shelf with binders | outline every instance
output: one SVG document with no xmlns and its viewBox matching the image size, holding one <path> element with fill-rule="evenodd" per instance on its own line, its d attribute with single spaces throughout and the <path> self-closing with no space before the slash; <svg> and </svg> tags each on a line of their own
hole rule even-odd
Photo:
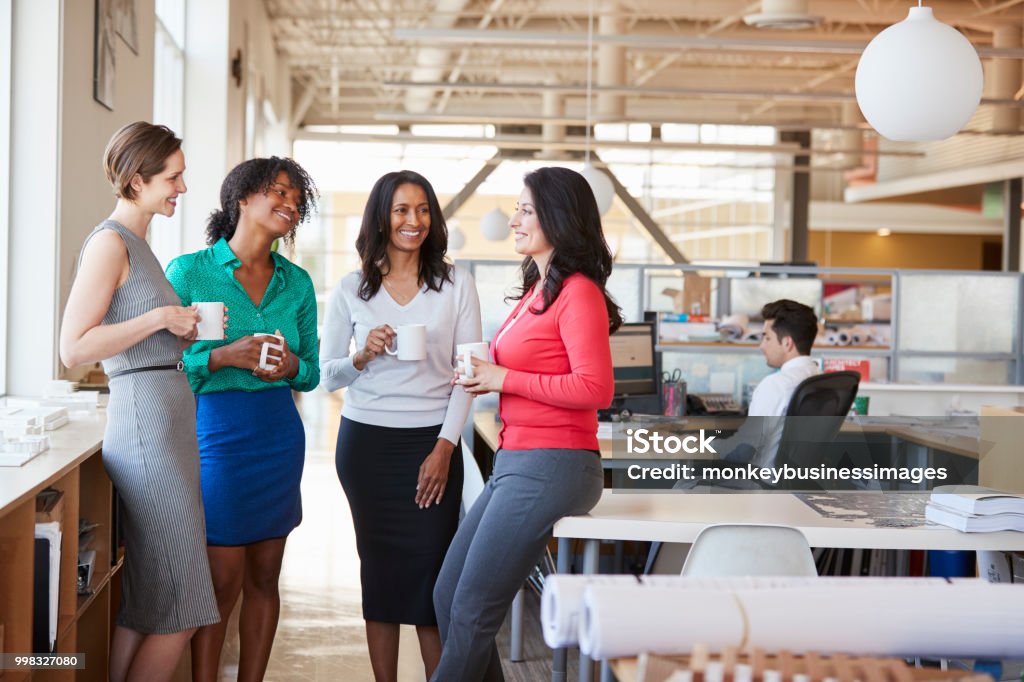
<svg viewBox="0 0 1024 682">
<path fill-rule="evenodd" d="M 20 467 L 5 467 L 0 473 L 0 596 L 0 650 L 9 653 L 48 653 L 50 638 L 54 638 L 53 654 L 85 653 L 87 668 L 79 670 L 42 669 L 33 671 L 4 670 L 1 682 L 29 680 L 106 680 L 111 616 L 108 584 L 118 568 L 110 566 L 112 486 L 103 469 L 100 448 L 104 423 L 103 414 L 72 419 L 70 424 L 49 433 L 52 447 Z M 93 583 L 98 588 L 94 597 L 83 599 L 77 594 L 79 522 L 84 518 L 99 520 L 92 533 L 92 542 L 105 549 Z M 37 544 L 36 535 L 53 522 L 60 526 L 59 560 L 54 545 Z M 50 628 L 53 599 L 56 594 L 56 628 Z M 46 627 L 33 636 L 38 613 Z M 42 492 L 45 499 L 59 499 L 59 504 L 36 503 Z M 51 584 L 51 566 L 56 567 L 56 580 Z M 41 558 L 48 555 L 53 558 L 45 564 Z M 54 533 L 41 533 L 50 538 L 56 537 Z M 46 643 L 36 647 L 36 639 Z"/>
</svg>

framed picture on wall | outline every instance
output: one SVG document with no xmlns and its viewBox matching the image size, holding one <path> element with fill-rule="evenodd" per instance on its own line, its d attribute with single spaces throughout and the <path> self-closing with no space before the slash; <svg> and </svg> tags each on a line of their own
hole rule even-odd
<svg viewBox="0 0 1024 682">
<path fill-rule="evenodd" d="M 94 61 L 94 99 L 110 110 L 114 110 L 115 80 L 116 72 L 115 68 L 114 37 L 115 31 L 111 4 L 113 0 L 95 0 Z"/>
<path fill-rule="evenodd" d="M 138 55 L 139 51 L 138 42 L 138 27 L 136 7 L 136 0 L 110 0 L 112 4 L 115 31 L 134 54 Z"/>
</svg>

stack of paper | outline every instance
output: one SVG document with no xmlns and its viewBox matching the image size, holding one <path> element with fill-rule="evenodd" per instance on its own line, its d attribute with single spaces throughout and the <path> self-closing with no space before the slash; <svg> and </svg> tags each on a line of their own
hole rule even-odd
<svg viewBox="0 0 1024 682">
<path fill-rule="evenodd" d="M 940 486 L 933 490 L 926 508 L 926 520 L 965 532 L 988 532 L 1009 530 L 1024 531 L 1024 496 L 1011 494 L 976 486 Z"/>
</svg>

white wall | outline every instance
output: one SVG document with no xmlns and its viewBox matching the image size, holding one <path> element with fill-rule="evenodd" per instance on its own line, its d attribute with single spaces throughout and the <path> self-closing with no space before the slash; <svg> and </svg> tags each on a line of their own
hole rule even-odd
<svg viewBox="0 0 1024 682">
<path fill-rule="evenodd" d="M 181 206 L 183 213 L 183 249 L 188 253 L 205 247 L 204 230 L 207 216 L 219 206 L 219 191 L 222 180 L 230 169 L 245 159 L 246 94 L 252 78 L 256 92 L 263 91 L 277 112 L 288 100 L 290 83 L 274 48 L 270 23 L 262 0 L 188 0 L 186 39 L 185 133 L 184 142 L 189 190 Z M 286 153 L 291 146 L 274 135 L 263 143 L 266 153 Z M 231 62 L 239 49 L 242 54 L 243 82 L 238 86 L 231 74 Z"/>
</svg>

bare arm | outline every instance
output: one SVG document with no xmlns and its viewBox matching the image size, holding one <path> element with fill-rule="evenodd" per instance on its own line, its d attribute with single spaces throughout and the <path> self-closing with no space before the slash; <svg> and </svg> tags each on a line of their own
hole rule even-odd
<svg viewBox="0 0 1024 682">
<path fill-rule="evenodd" d="M 178 306 L 167 306 L 156 308 L 125 322 L 107 325 L 101 323 L 128 266 L 127 250 L 122 239 L 115 232 L 104 230 L 92 237 L 86 245 L 65 309 L 60 335 L 60 354 L 62 362 L 68 367 L 103 360 L 122 352 L 158 331 L 167 329 L 178 336 L 186 336 L 194 331 L 196 320 L 196 311 Z"/>
</svg>

